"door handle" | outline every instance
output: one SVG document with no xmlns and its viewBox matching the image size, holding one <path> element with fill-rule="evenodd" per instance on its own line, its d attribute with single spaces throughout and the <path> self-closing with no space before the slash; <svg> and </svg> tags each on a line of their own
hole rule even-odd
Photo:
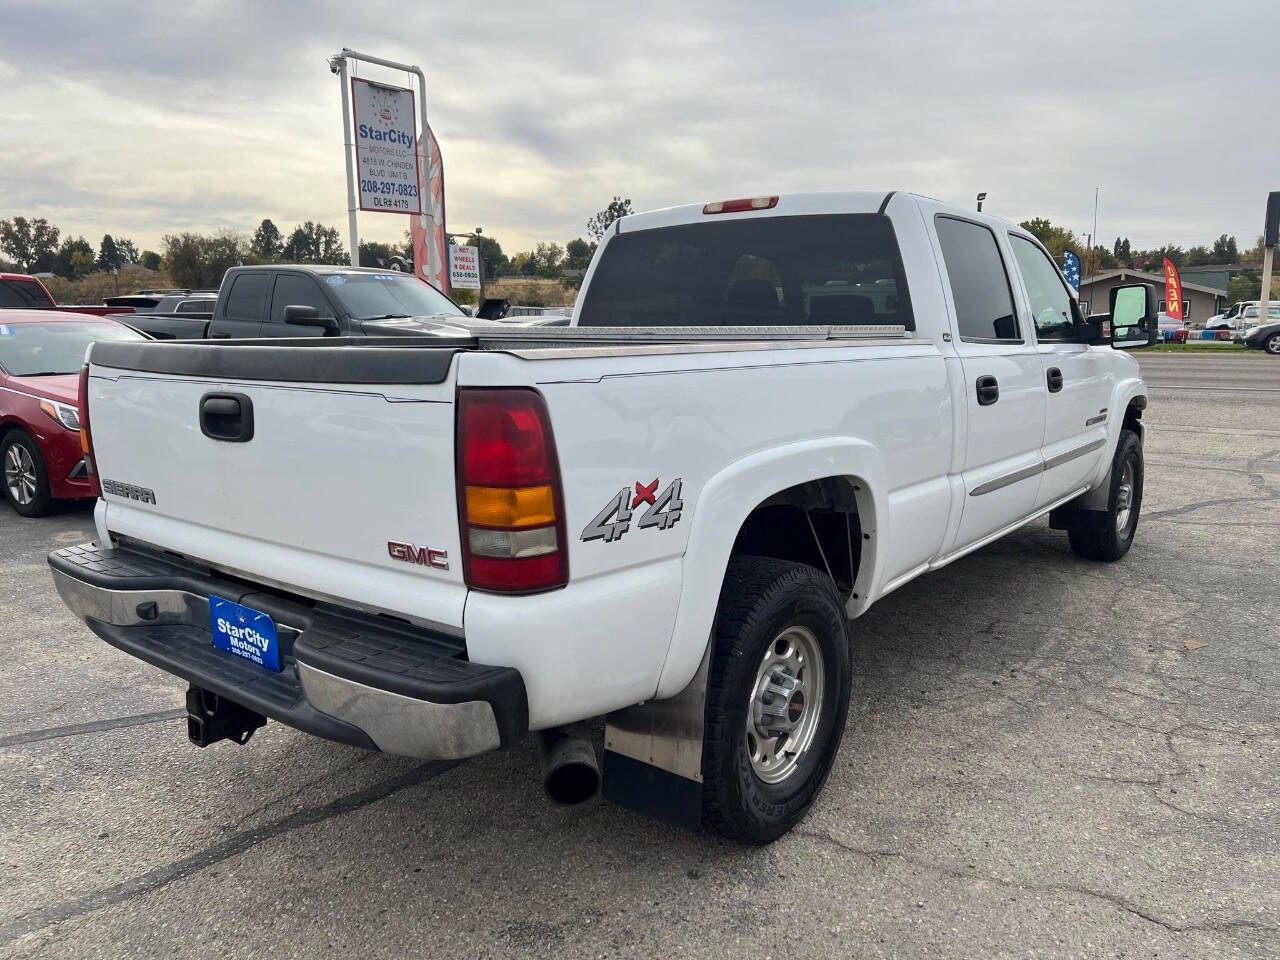
<svg viewBox="0 0 1280 960">
<path fill-rule="evenodd" d="M 231 334 L 227 332 L 214 332 L 210 334 L 210 339 L 229 339 L 231 336 Z"/>
<path fill-rule="evenodd" d="M 1059 368 L 1054 367 L 1047 370 L 1047 382 L 1049 393 L 1055 393 L 1061 391 L 1064 383 L 1062 373 Z"/>
<path fill-rule="evenodd" d="M 994 404 L 999 399 L 999 389 L 996 377 L 989 375 L 977 377 L 976 384 L 977 403 L 984 406 Z"/>
<path fill-rule="evenodd" d="M 211 439 L 229 442 L 246 442 L 254 436 L 254 422 L 252 400 L 244 394 L 226 393 L 208 393 L 201 399 L 199 407 L 199 419 L 202 433 Z"/>
</svg>

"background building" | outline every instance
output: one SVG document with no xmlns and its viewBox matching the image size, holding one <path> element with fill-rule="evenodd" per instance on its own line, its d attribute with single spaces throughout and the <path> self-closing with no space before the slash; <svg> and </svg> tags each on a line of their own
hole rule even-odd
<svg viewBox="0 0 1280 960">
<path fill-rule="evenodd" d="M 1109 307 L 1111 289 L 1128 283 L 1147 282 L 1155 285 L 1159 311 L 1165 311 L 1165 279 L 1162 273 L 1151 273 L 1129 269 L 1114 269 L 1095 274 L 1091 277 L 1082 277 L 1079 295 L 1082 310 L 1086 316 L 1092 313 L 1106 313 Z M 1182 272 L 1183 314 L 1184 322 L 1201 324 L 1224 309 L 1227 292 L 1226 287 L 1208 286 L 1198 280 L 1189 280 L 1186 271 Z"/>
</svg>

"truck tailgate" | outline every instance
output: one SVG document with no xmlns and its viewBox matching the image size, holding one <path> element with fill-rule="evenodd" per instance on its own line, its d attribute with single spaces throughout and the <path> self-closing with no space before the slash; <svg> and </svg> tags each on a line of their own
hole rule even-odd
<svg viewBox="0 0 1280 960">
<path fill-rule="evenodd" d="M 265 583 L 460 630 L 466 590 L 462 582 L 454 473 L 454 388 L 450 349 L 403 346 L 383 351 L 345 350 L 342 356 L 317 347 L 152 343 L 115 350 L 100 343 L 92 351 L 87 397 L 97 471 L 103 482 L 107 529 Z M 219 434 L 242 432 L 251 409 L 253 434 L 246 439 L 219 439 Z M 216 412 L 202 424 L 201 410 Z"/>
</svg>

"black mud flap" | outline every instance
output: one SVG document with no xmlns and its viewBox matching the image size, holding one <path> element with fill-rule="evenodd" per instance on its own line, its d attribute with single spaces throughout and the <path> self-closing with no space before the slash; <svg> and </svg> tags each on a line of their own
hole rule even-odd
<svg viewBox="0 0 1280 960">
<path fill-rule="evenodd" d="M 612 803 L 684 829 L 699 831 L 702 820 L 702 758 L 706 704 L 705 700 L 710 654 L 710 643 L 701 664 L 688 686 L 673 698 L 634 706 L 607 715 L 603 772 L 603 796 Z"/>
</svg>

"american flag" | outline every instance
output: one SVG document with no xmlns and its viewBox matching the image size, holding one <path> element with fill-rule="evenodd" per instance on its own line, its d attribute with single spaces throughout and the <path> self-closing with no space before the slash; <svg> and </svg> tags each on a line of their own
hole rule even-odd
<svg viewBox="0 0 1280 960">
<path fill-rule="evenodd" d="M 1069 283 L 1074 290 L 1079 291 L 1080 286 L 1081 264 L 1079 257 L 1073 252 L 1068 250 L 1064 252 L 1062 269 L 1065 280 Z"/>
</svg>

